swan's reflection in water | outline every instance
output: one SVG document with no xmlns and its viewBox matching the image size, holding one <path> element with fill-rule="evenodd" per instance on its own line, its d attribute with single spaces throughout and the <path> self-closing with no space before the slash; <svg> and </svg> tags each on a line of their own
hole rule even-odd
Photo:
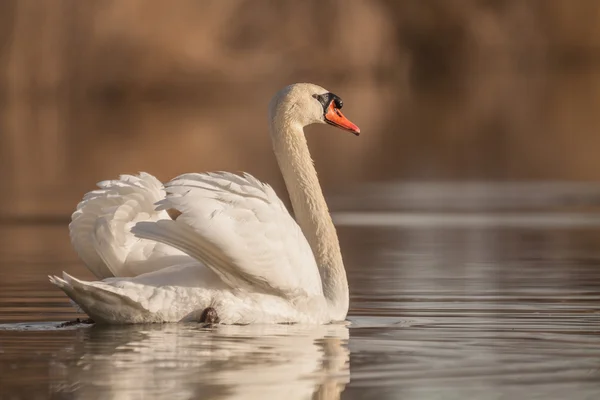
<svg viewBox="0 0 600 400">
<path fill-rule="evenodd" d="M 71 393 L 73 398 L 100 398 L 104 399 L 157 398 L 184 399 L 199 398 L 240 399 L 338 399 L 349 380 L 348 328 L 344 325 L 307 326 L 301 325 L 219 326 L 206 330 L 197 325 L 163 325 L 111 327 L 93 327 L 81 330 L 77 341 L 73 346 L 63 350 L 52 368 L 53 393 Z"/>
</svg>

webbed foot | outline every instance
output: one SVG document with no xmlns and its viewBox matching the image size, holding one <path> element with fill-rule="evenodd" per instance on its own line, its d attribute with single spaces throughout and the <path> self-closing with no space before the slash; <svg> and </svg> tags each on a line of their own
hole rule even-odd
<svg viewBox="0 0 600 400">
<path fill-rule="evenodd" d="M 209 324 L 216 324 L 220 322 L 217 312 L 213 307 L 207 307 L 202 313 L 199 322 Z"/>
</svg>

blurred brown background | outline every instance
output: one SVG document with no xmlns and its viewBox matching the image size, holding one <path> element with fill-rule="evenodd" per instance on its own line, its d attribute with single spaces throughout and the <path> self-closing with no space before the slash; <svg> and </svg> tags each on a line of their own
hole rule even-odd
<svg viewBox="0 0 600 400">
<path fill-rule="evenodd" d="M 360 126 L 364 133 L 359 139 L 323 126 L 309 130 L 309 141 L 327 194 L 360 181 L 389 180 L 595 180 L 600 178 L 599 137 L 597 130 L 600 120 L 600 0 L 188 0 L 168 1 L 130 0 L 3 0 L 0 6 L 0 215 L 4 217 L 67 216 L 96 181 L 145 170 L 164 180 L 184 172 L 212 170 L 244 170 L 272 183 L 281 194 L 282 182 L 271 152 L 267 131 L 266 108 L 268 100 L 281 86 L 298 81 L 316 82 L 344 98 L 346 115 Z"/>
</svg>

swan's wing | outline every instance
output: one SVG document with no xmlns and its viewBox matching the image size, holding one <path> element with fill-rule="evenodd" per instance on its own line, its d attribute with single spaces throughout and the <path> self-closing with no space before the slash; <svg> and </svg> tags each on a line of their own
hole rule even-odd
<svg viewBox="0 0 600 400">
<path fill-rule="evenodd" d="M 206 174 L 188 174 L 180 176 L 165 186 L 169 195 L 158 203 L 158 210 L 175 209 L 182 213 L 174 220 L 139 223 L 132 230 L 137 236 L 169 244 L 189 254 L 215 271 L 225 283 L 232 287 L 274 294 L 288 298 L 321 295 L 322 289 L 319 273 L 312 251 L 301 230 L 271 187 L 246 174 L 242 176 L 228 173 L 210 173 Z"/>
<path fill-rule="evenodd" d="M 164 198 L 166 194 L 161 182 L 151 175 L 141 172 L 138 176 L 122 175 L 120 179 L 99 182 L 99 189 L 86 194 L 73 214 L 70 226 L 70 236 L 73 247 L 91 272 L 99 278 L 134 276 L 153 271 L 172 265 L 190 262 L 191 258 L 180 251 L 164 244 L 137 238 L 131 234 L 130 229 L 137 221 L 155 221 L 169 217 L 166 211 L 156 211 L 154 203 Z"/>
</svg>

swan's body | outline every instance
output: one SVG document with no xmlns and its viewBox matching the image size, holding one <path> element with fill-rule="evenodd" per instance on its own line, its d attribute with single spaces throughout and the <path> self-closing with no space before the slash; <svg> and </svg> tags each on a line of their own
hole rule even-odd
<svg viewBox="0 0 600 400">
<path fill-rule="evenodd" d="M 51 277 L 51 281 L 62 289 L 80 307 L 97 322 L 126 323 L 198 321 L 205 309 L 214 308 L 221 323 L 326 323 L 345 319 L 348 309 L 348 286 L 336 232 L 329 214 L 308 149 L 303 129 L 307 125 L 326 122 L 358 134 L 359 130 L 340 113 L 341 99 L 314 84 L 297 84 L 286 87 L 275 96 L 270 105 L 270 128 L 274 151 L 288 189 L 297 220 L 293 219 L 271 187 L 246 174 L 242 176 L 226 173 L 185 174 L 164 185 L 151 175 L 123 176 L 118 180 L 99 183 L 100 189 L 87 194 L 73 215 L 70 231 L 73 246 L 93 274 L 103 281 L 85 282 L 63 273 L 63 278 Z"/>
</svg>

